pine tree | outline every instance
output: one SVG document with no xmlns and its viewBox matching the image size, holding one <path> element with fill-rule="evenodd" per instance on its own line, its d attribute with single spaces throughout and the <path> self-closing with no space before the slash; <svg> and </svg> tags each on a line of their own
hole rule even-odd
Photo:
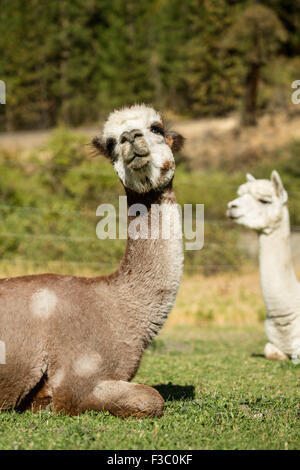
<svg viewBox="0 0 300 470">
<path fill-rule="evenodd" d="M 3 0 L 1 12 L 1 62 L 0 66 L 1 74 L 6 82 L 7 86 L 6 129 L 21 128 L 29 128 L 37 125 L 45 127 L 51 123 L 49 110 L 51 106 L 51 98 L 49 94 L 48 82 L 54 70 L 48 60 L 49 37 L 51 37 L 51 24 L 43 6 L 38 0 L 16 0 L 12 3 L 8 0 Z"/>
<path fill-rule="evenodd" d="M 134 103 L 138 101 L 151 102 L 153 95 L 153 85 L 151 80 L 149 56 L 148 15 L 148 9 L 151 4 L 151 0 L 129 0 L 125 2 L 121 0 L 102 0 L 101 5 L 101 12 L 104 22 L 97 28 L 98 46 L 97 56 L 98 60 L 98 72 L 97 77 L 99 85 L 99 96 L 100 106 L 103 111 L 116 107 Z"/>
<path fill-rule="evenodd" d="M 52 0 L 48 3 L 37 0 L 0 0 L 0 80 L 5 80 L 7 87 L 7 106 L 0 106 L 0 129 L 51 127 L 61 122 L 71 125 L 94 121 L 103 116 L 112 108 L 143 101 L 179 114 L 193 117 L 222 114 L 237 108 L 241 96 L 244 96 L 244 122 L 250 124 L 255 122 L 257 94 L 261 71 L 265 64 L 280 51 L 287 59 L 292 58 L 296 63 L 300 48 L 300 0 L 288 3 L 283 0 L 261 0 L 262 5 L 250 0 L 101 0 Z"/>
<path fill-rule="evenodd" d="M 232 13 L 227 1 L 223 0 L 206 0 L 202 2 L 198 0 L 192 0 L 189 20 L 191 36 L 187 44 L 187 68 L 185 80 L 187 85 L 188 94 L 187 98 L 194 115 L 198 116 L 205 114 L 223 114 L 234 108 L 239 91 L 238 83 L 237 79 L 238 75 L 238 64 L 236 56 L 224 55 L 220 46 L 224 33 L 231 25 L 231 17 Z"/>
<path fill-rule="evenodd" d="M 54 26 L 57 30 L 55 41 L 57 77 L 51 88 L 57 110 L 57 120 L 72 125 L 77 125 L 86 121 L 93 121 L 97 116 L 98 110 L 96 97 L 97 91 L 95 76 L 97 68 L 95 25 L 101 23 L 100 6 L 98 0 L 60 0 L 56 5 L 56 21 Z"/>
<path fill-rule="evenodd" d="M 245 84 L 244 105 L 242 121 L 243 125 L 256 125 L 256 120 L 257 100 L 258 88 L 261 76 L 261 68 L 276 54 L 280 42 L 286 40 L 286 32 L 282 24 L 274 11 L 267 7 L 256 3 L 249 6 L 239 13 L 233 26 L 226 40 L 227 46 L 240 54 L 246 67 L 245 76 Z"/>
</svg>

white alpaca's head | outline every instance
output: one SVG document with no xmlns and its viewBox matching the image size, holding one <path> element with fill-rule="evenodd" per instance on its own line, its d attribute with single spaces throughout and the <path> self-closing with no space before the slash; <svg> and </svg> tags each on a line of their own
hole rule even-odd
<svg viewBox="0 0 300 470">
<path fill-rule="evenodd" d="M 172 151 L 178 151 L 182 147 L 184 138 L 173 132 L 166 132 L 161 116 L 152 108 L 145 105 L 136 105 L 111 112 L 104 126 L 102 136 L 98 136 L 93 139 L 93 145 L 103 154 L 111 160 L 120 179 L 125 187 L 139 193 L 145 193 L 151 190 L 160 190 L 167 186 L 173 178 L 175 169 L 175 163 Z"/>
<path fill-rule="evenodd" d="M 287 193 L 284 188 L 278 172 L 274 170 L 271 175 L 271 180 L 261 179 L 256 179 L 251 175 L 247 173 L 247 182 L 239 187 L 238 192 L 239 197 L 232 201 L 228 205 L 227 216 L 237 223 L 262 233 L 269 234 L 276 228 L 282 219 L 283 209 L 287 202 L 288 198 Z"/>
</svg>

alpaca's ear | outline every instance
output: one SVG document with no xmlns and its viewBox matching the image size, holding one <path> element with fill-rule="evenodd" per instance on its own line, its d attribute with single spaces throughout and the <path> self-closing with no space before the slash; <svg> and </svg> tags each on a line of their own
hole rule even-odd
<svg viewBox="0 0 300 470">
<path fill-rule="evenodd" d="M 276 170 L 273 170 L 271 176 L 271 180 L 274 186 L 275 190 L 277 196 L 281 199 L 282 203 L 286 203 L 288 199 L 288 195 L 283 186 L 283 184 L 279 174 Z"/>
<path fill-rule="evenodd" d="M 99 153 L 113 160 L 113 156 L 114 150 L 116 144 L 116 140 L 113 138 L 109 138 L 106 140 L 101 136 L 97 136 L 92 139 L 92 144 L 99 152 Z"/>
<path fill-rule="evenodd" d="M 165 138 L 167 143 L 171 149 L 173 153 L 179 152 L 183 147 L 185 139 L 184 138 L 184 137 L 179 134 L 175 132 L 167 132 Z"/>
<path fill-rule="evenodd" d="M 248 182 L 252 182 L 256 180 L 254 176 L 253 176 L 249 173 L 246 174 L 246 179 Z"/>
</svg>

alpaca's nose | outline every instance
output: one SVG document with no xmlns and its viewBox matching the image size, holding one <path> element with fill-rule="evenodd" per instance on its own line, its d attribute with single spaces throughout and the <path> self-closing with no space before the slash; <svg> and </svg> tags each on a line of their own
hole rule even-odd
<svg viewBox="0 0 300 470">
<path fill-rule="evenodd" d="M 236 201 L 232 201 L 227 204 L 228 209 L 233 209 L 238 207 L 238 205 Z"/>
<path fill-rule="evenodd" d="M 126 131 L 122 133 L 120 138 L 120 142 L 123 143 L 127 141 L 132 144 L 137 137 L 142 137 L 143 135 L 142 131 L 141 131 L 137 129 L 134 129 L 130 131 Z"/>
</svg>

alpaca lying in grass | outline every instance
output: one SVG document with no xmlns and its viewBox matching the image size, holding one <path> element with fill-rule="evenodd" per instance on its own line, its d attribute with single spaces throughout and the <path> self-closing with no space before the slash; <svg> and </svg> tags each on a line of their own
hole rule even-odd
<svg viewBox="0 0 300 470">
<path fill-rule="evenodd" d="M 261 179 L 257 180 L 251 175 L 247 174 L 247 182 L 239 187 L 238 192 L 239 197 L 228 204 L 227 216 L 237 223 L 243 225 L 256 231 L 259 236 L 259 253 L 261 282 L 263 295 L 267 310 L 267 318 L 265 324 L 267 337 L 269 341 L 265 347 L 264 354 L 268 359 L 277 360 L 284 360 L 290 358 L 296 360 L 300 359 L 300 284 L 297 279 L 293 267 L 290 243 L 290 229 L 289 214 L 287 206 L 288 195 L 284 188 L 278 172 L 272 171 L 271 180 Z"/>
<path fill-rule="evenodd" d="M 46 274 L 0 280 L 0 338 L 6 349 L 6 363 L 0 364 L 0 409 L 39 409 L 52 404 L 55 411 L 77 414 L 86 410 L 107 410 L 116 416 L 162 416 L 165 401 L 153 387 L 130 382 L 138 370 L 143 352 L 163 325 L 174 303 L 181 279 L 183 260 L 182 240 L 172 234 L 169 239 L 163 239 L 161 227 L 157 229 L 159 235 L 155 238 L 128 238 L 126 252 L 118 270 L 111 275 L 91 278 Z M 173 223 L 180 231 L 181 221 L 172 186 L 175 164 L 172 152 L 183 144 L 182 136 L 166 131 L 160 115 L 150 107 L 136 105 L 112 113 L 105 124 L 103 134 L 94 138 L 93 146 L 111 161 L 126 191 L 128 206 L 138 209 L 130 214 L 129 220 L 148 228 L 154 205 L 162 210 L 162 215 L 174 215 Z M 148 209 L 144 215 L 139 208 L 142 204 Z"/>
</svg>

